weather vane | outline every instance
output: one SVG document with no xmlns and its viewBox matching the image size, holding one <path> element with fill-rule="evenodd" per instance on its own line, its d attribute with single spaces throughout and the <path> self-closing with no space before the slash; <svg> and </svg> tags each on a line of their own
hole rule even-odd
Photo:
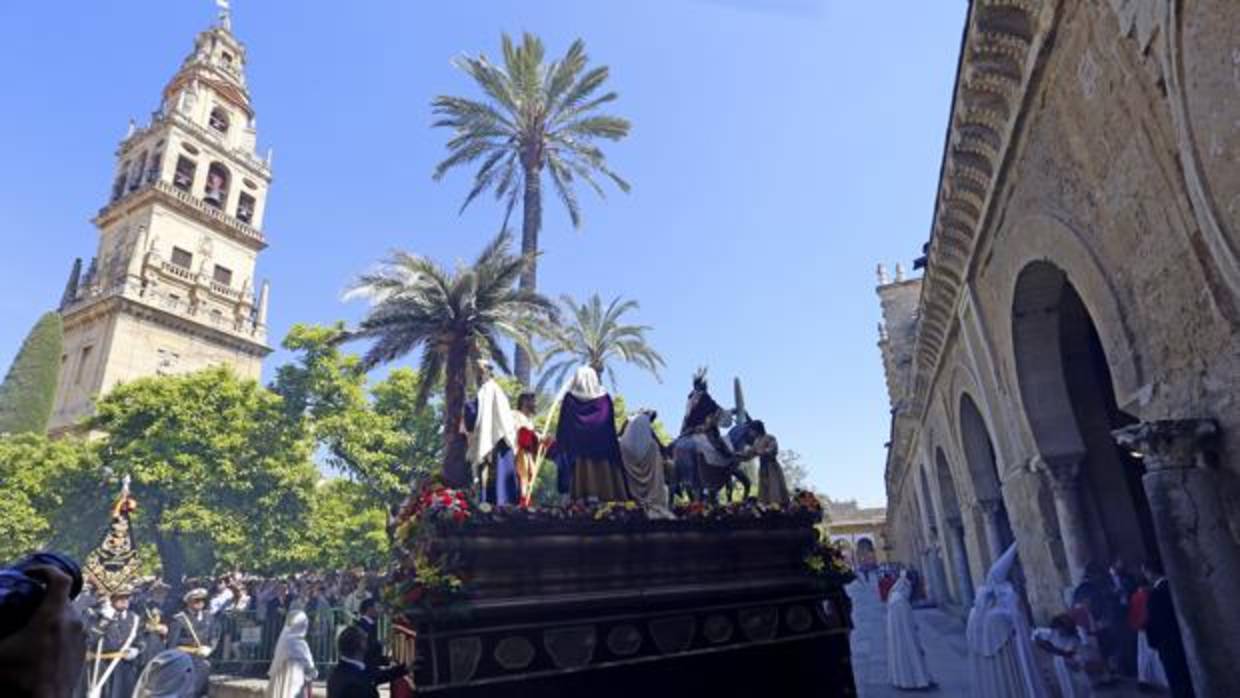
<svg viewBox="0 0 1240 698">
<path fill-rule="evenodd" d="M 231 30 L 230 9 L 230 0 L 215 0 L 217 6 L 219 10 L 219 18 L 221 26 L 227 30 Z"/>
</svg>

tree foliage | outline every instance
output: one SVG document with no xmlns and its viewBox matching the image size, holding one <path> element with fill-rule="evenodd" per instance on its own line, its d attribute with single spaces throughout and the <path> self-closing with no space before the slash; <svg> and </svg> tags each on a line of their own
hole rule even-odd
<svg viewBox="0 0 1240 698">
<path fill-rule="evenodd" d="M 25 339 L 0 387 L 0 434 L 45 433 L 53 408 L 61 361 L 63 337 L 63 323 L 59 313 L 49 312 L 41 316 Z"/>
<path fill-rule="evenodd" d="M 626 193 L 631 186 L 610 168 L 598 141 L 618 141 L 628 135 L 631 126 L 626 119 L 598 112 L 600 108 L 618 99 L 615 91 L 600 92 L 610 75 L 607 66 L 590 67 L 583 41 L 576 39 L 562 58 L 546 63 L 544 46 L 538 37 L 526 32 L 518 46 L 506 35 L 502 36 L 502 63 L 494 64 L 484 55 L 459 57 L 454 64 L 473 79 L 484 97 L 480 100 L 444 95 L 433 100 L 434 126 L 452 129 L 454 136 L 446 143 L 450 155 L 435 168 L 434 179 L 439 180 L 451 169 L 478 164 L 471 188 L 461 207 L 462 212 L 479 195 L 493 190 L 497 201 L 505 201 L 504 229 L 520 197 L 523 208 L 521 252 L 531 257 L 539 251 L 538 237 L 542 221 L 542 174 L 546 171 L 575 228 L 580 228 L 582 217 L 575 187 L 582 181 L 602 197 L 606 192 L 597 179 L 605 177 Z M 520 289 L 532 292 L 538 287 L 535 259 L 521 274 Z M 517 377 L 524 384 L 529 385 L 528 355 L 518 344 Z"/>
<path fill-rule="evenodd" d="M 259 571 L 280 569 L 295 563 L 295 544 L 311 502 L 317 474 L 310 460 L 310 440 L 302 421 L 290 419 L 282 399 L 253 381 L 239 378 L 226 368 L 213 368 L 185 375 L 146 378 L 118 386 L 100 401 L 90 427 L 107 435 L 100 445 L 100 457 L 115 476 L 131 475 L 133 493 L 141 505 L 135 520 L 138 531 L 157 544 L 165 577 L 178 582 L 182 573 L 208 571 L 217 566 L 236 566 Z"/>
<path fill-rule="evenodd" d="M 338 343 L 345 333 L 342 322 L 332 326 L 294 325 L 283 343 L 283 348 L 299 353 L 298 359 L 279 368 L 271 389 L 283 398 L 286 411 L 291 419 L 305 418 L 324 462 L 355 482 L 368 506 L 389 510 L 399 504 L 414 483 L 438 472 L 442 450 L 440 404 L 433 400 L 426 409 L 418 409 L 417 397 L 423 390 L 419 373 L 400 367 L 370 388 L 359 357 L 341 352 Z"/>
<path fill-rule="evenodd" d="M 539 294 L 514 288 L 520 273 L 532 262 L 532 256 L 510 254 L 510 237 L 505 230 L 486 246 L 473 264 L 448 271 L 429 259 L 401 251 L 394 252 L 375 271 L 359 276 L 350 293 L 371 300 L 371 308 L 355 329 L 343 338 L 373 340 L 361 358 L 361 368 L 369 369 L 421 349 L 419 370 L 422 380 L 412 406 L 422 409 L 435 385 L 444 385 L 443 444 L 445 479 L 454 486 L 466 485 L 465 440 L 459 426 L 463 417 L 466 387 L 477 360 L 487 356 L 506 373 L 509 367 L 499 340 L 504 336 L 526 344 L 534 318 L 552 316 L 555 306 Z"/>
<path fill-rule="evenodd" d="M 538 384 L 538 390 L 554 389 L 563 384 L 567 376 L 579 366 L 591 366 L 600 377 L 605 375 L 613 389 L 617 386 L 612 362 L 618 360 L 635 365 L 650 372 L 659 380 L 659 369 L 665 366 L 664 358 L 648 344 L 646 337 L 648 326 L 621 323 L 622 315 L 639 308 L 637 301 L 614 298 L 605 307 L 597 292 L 587 301 L 579 304 L 567 294 L 560 298 L 566 322 L 541 328 L 540 334 L 549 344 L 536 362 L 543 367 Z"/>
<path fill-rule="evenodd" d="M 321 481 L 316 488 L 304 540 L 299 543 L 300 553 L 298 557 L 305 568 L 327 570 L 360 567 L 379 570 L 387 563 L 390 546 L 387 530 L 387 511 L 375 504 L 371 493 L 359 482 L 337 478 Z"/>
<path fill-rule="evenodd" d="M 0 562 L 12 560 L 38 548 L 50 545 L 80 557 L 97 543 L 105 521 L 108 503 L 99 496 L 98 459 L 88 443 L 75 439 L 52 440 L 43 435 L 26 433 L 0 436 Z"/>
</svg>

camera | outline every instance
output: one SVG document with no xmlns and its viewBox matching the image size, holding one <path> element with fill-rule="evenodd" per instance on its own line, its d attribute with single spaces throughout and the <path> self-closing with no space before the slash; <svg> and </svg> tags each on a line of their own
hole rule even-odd
<svg viewBox="0 0 1240 698">
<path fill-rule="evenodd" d="M 7 637 L 24 627 L 44 600 L 47 591 L 46 584 L 26 573 L 30 568 L 41 566 L 55 567 L 72 579 L 70 598 L 76 598 L 82 590 L 83 579 L 80 567 L 74 560 L 62 554 L 51 552 L 41 552 L 30 555 L 11 566 L 0 568 L 0 639 Z"/>
</svg>

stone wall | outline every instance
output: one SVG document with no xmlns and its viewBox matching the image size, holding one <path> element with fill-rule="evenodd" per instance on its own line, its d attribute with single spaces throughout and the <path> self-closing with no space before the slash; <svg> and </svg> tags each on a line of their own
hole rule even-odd
<svg viewBox="0 0 1240 698">
<path fill-rule="evenodd" d="M 1039 622 L 1063 608 L 1062 595 L 1090 560 L 1106 563 L 1111 555 L 1160 557 L 1170 565 L 1178 548 L 1202 543 L 1200 527 L 1183 527 L 1163 508 L 1152 475 L 1168 461 L 1208 478 L 1219 516 L 1235 518 L 1240 464 L 1239 343 L 1240 260 L 1240 68 L 1240 2 L 1100 1 L 1042 2 L 975 2 L 971 12 L 925 276 L 921 283 L 911 372 L 903 376 L 883 348 L 889 382 L 908 384 L 907 397 L 893 396 L 892 446 L 887 465 L 889 527 L 896 552 L 924 566 L 937 548 L 948 577 L 934 594 L 946 603 L 964 603 L 967 587 L 981 583 L 997 551 L 1013 538 L 1020 548 L 1025 590 Z M 1218 602 L 1209 589 L 1223 589 L 1226 580 L 1168 569 L 1177 601 L 1214 608 L 1198 625 L 1184 627 L 1190 647 L 1240 627 L 1240 605 Z M 1185 426 L 1174 438 L 1145 436 L 1143 443 L 1162 450 L 1188 438 L 1195 454 L 1166 460 L 1142 447 L 1117 448 L 1110 430 L 1165 419 L 1207 419 L 1217 430 Z M 1205 545 L 1227 558 L 1236 556 L 1238 521 L 1225 520 Z M 1193 661 L 1195 677 L 1210 682 L 1208 666 L 1227 666 L 1226 651 L 1200 650 Z M 966 437 L 960 409 L 966 397 L 981 416 L 983 436 Z M 962 523 L 962 547 L 950 534 L 956 515 Z M 893 284 L 879 289 L 887 317 Z M 952 564 L 959 546 L 968 564 Z M 888 338 L 901 320 L 889 316 Z"/>
</svg>

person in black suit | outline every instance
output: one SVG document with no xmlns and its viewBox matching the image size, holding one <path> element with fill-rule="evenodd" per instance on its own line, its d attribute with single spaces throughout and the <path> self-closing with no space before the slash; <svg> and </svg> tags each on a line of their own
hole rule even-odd
<svg viewBox="0 0 1240 698">
<path fill-rule="evenodd" d="M 1150 561 L 1143 564 L 1144 572 L 1154 582 L 1148 603 L 1148 616 L 1146 632 L 1150 646 L 1157 651 L 1163 665 L 1172 695 L 1176 698 L 1194 698 L 1195 694 L 1187 663 L 1176 612 L 1169 585 L 1160 563 Z"/>
<path fill-rule="evenodd" d="M 398 666 L 379 671 L 367 670 L 364 660 L 368 643 L 365 632 L 355 625 L 344 629 L 337 640 L 339 661 L 329 676 L 327 683 L 327 698 L 379 698 L 378 686 L 400 678 L 408 674 L 408 667 Z"/>
<path fill-rule="evenodd" d="M 378 625 L 379 609 L 376 599 L 372 597 L 362 601 L 359 607 L 360 615 L 355 624 L 365 635 L 367 639 L 367 644 L 364 657 L 364 663 L 367 669 L 372 671 L 380 669 L 392 663 L 390 659 L 384 655 L 384 648 L 379 636 Z"/>
</svg>

